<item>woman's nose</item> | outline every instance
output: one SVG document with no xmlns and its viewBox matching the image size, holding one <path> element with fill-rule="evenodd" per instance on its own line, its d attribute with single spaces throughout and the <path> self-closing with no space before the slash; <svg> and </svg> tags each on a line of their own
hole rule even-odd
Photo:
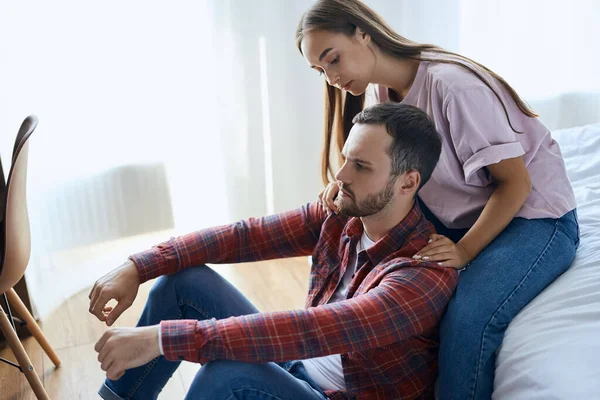
<svg viewBox="0 0 600 400">
<path fill-rule="evenodd" d="M 331 86 L 335 86 L 338 85 L 340 80 L 339 76 L 330 76 L 325 70 L 325 75 L 329 85 Z"/>
</svg>

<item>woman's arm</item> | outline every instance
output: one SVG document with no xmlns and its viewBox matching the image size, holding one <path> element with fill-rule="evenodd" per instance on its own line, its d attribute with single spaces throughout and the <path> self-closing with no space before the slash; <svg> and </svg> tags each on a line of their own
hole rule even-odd
<svg viewBox="0 0 600 400">
<path fill-rule="evenodd" d="M 532 186 L 529 175 L 522 157 L 507 159 L 487 167 L 495 181 L 497 186 L 478 219 L 472 227 L 458 243 L 467 253 L 471 261 L 495 238 L 501 233 L 522 207 L 531 192 Z"/>
<path fill-rule="evenodd" d="M 413 258 L 429 261 L 441 262 L 445 266 L 461 269 L 477 256 L 491 241 L 499 235 L 519 211 L 529 195 L 532 187 L 529 175 L 522 157 L 504 159 L 498 163 L 487 166 L 497 186 L 476 222 L 460 241 L 456 244 L 444 236 L 440 235 L 432 235 L 432 242 L 418 252 Z"/>
</svg>

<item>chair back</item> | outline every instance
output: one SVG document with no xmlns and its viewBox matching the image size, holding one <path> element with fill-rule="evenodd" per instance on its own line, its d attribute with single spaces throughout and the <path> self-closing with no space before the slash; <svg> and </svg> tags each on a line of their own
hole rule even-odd
<svg viewBox="0 0 600 400">
<path fill-rule="evenodd" d="M 31 241 L 26 192 L 29 145 L 29 138 L 36 128 L 38 121 L 37 116 L 31 115 L 24 120 L 18 132 L 13 149 L 12 162 L 4 192 L 1 212 L 3 217 L 0 224 L 0 294 L 4 293 L 15 285 L 23 276 L 29 262 L 31 246 Z"/>
</svg>

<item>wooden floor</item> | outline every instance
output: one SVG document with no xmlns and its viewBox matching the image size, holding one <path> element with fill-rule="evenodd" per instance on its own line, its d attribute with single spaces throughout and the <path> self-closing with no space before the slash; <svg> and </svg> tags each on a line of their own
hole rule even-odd
<svg viewBox="0 0 600 400">
<path fill-rule="evenodd" d="M 53 313 L 42 322 L 41 326 L 50 342 L 61 358 L 63 364 L 56 370 L 34 338 L 24 339 L 24 346 L 32 361 L 51 399 L 98 399 L 97 391 L 105 376 L 98 362 L 93 346 L 107 328 L 88 312 L 89 302 L 88 297 L 89 287 L 68 299 Z M 243 293 L 262 311 L 273 311 L 299 308 L 303 308 L 308 283 L 309 267 L 306 257 L 248 264 L 215 266 L 212 267 L 236 286 Z M 16 368 L 0 362 L 0 400 L 27 400 L 35 398 L 25 378 Z M 160 398 L 174 400 L 183 398 L 193 379 L 200 365 L 184 362 L 162 392 Z M 143 284 L 134 305 L 122 315 L 114 326 L 135 326 L 153 282 Z M 0 352 L 0 357 L 15 361 L 14 357 L 9 348 L 3 348 Z"/>
</svg>

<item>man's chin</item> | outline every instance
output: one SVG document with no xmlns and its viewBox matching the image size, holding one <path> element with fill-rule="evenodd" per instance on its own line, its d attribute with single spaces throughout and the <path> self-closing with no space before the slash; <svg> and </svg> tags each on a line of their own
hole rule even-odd
<svg viewBox="0 0 600 400">
<path fill-rule="evenodd" d="M 338 213 L 345 216 L 352 217 L 361 217 L 362 215 L 359 210 L 358 210 L 354 207 L 342 205 L 338 205 Z"/>
</svg>

